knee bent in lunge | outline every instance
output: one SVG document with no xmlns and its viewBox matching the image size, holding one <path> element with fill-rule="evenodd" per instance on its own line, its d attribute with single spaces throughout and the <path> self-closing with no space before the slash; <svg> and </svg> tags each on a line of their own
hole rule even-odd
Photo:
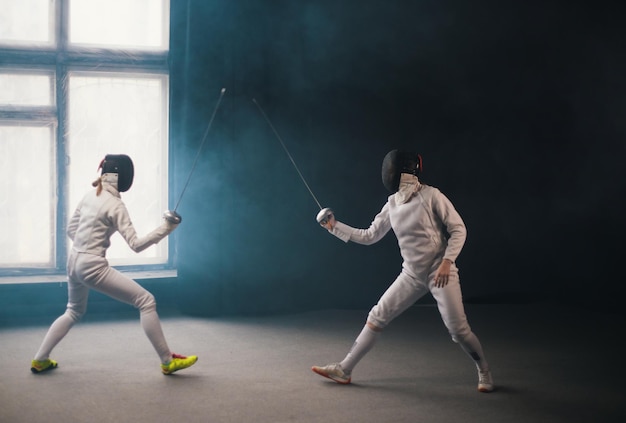
<svg viewBox="0 0 626 423">
<path fill-rule="evenodd" d="M 65 312 L 66 315 L 75 322 L 75 323 L 80 321 L 84 315 L 86 311 L 86 307 L 79 308 L 71 306 L 68 306 Z"/>
<path fill-rule="evenodd" d="M 453 341 L 454 342 L 458 344 L 463 344 L 466 340 L 472 333 L 471 329 L 469 327 L 465 327 L 460 330 L 455 332 L 451 332 L 450 334 Z"/>
<path fill-rule="evenodd" d="M 156 309 L 156 301 L 154 295 L 147 291 L 145 291 L 142 295 L 138 296 L 135 300 L 134 306 L 140 310 L 143 311 L 154 309 Z"/>
</svg>

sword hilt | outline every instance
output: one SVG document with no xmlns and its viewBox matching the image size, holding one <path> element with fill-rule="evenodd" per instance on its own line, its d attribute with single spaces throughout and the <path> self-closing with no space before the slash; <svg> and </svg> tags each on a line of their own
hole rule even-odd
<svg viewBox="0 0 626 423">
<path fill-rule="evenodd" d="M 321 225 L 325 225 L 333 214 L 333 211 L 329 208 L 324 208 L 318 213 L 316 218 L 317 222 L 321 224 Z"/>
<path fill-rule="evenodd" d="M 169 222 L 175 224 L 179 224 L 182 222 L 182 218 L 180 214 L 179 214 L 174 210 L 169 210 L 165 212 L 164 211 L 163 217 Z"/>
</svg>

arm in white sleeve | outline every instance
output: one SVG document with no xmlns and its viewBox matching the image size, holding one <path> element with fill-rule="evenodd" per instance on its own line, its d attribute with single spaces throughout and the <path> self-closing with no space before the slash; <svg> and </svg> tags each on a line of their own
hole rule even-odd
<svg viewBox="0 0 626 423">
<path fill-rule="evenodd" d="M 461 217 L 448 198 L 443 193 L 439 192 L 433 199 L 433 208 L 436 215 L 440 218 L 450 237 L 448 240 L 446 249 L 443 258 L 455 262 L 463 247 L 466 239 L 466 227 Z"/>
<path fill-rule="evenodd" d="M 140 252 L 152 245 L 156 244 L 172 232 L 177 226 L 177 224 L 172 224 L 166 220 L 158 227 L 145 236 L 140 238 L 138 237 L 126 208 L 124 204 L 120 202 L 113 212 L 112 216 L 111 216 L 118 231 L 125 240 L 131 249 L 136 252 Z"/>
<path fill-rule="evenodd" d="M 336 221 L 335 227 L 331 230 L 329 232 L 346 242 L 350 241 L 365 245 L 370 245 L 376 243 L 386 235 L 391 228 L 388 211 L 388 203 L 383 208 L 375 217 L 368 229 L 357 229 L 338 221 Z"/>
</svg>

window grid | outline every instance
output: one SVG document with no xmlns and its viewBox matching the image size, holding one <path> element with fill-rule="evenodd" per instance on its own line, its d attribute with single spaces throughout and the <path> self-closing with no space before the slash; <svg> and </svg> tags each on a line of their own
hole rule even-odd
<svg viewBox="0 0 626 423">
<path fill-rule="evenodd" d="M 52 43 L 27 44 L 20 42 L 0 44 L 0 71 L 49 74 L 53 76 L 51 89 L 53 101 L 51 106 L 0 106 L 0 122 L 11 125 L 23 124 L 49 126 L 56 132 L 56 139 L 53 139 L 57 182 L 56 191 L 56 229 L 65 227 L 73 206 L 67 207 L 69 184 L 66 168 L 67 162 L 66 137 L 68 122 L 68 79 L 71 73 L 77 71 L 84 72 L 95 71 L 99 72 L 134 73 L 168 75 L 169 71 L 167 41 L 169 34 L 168 20 L 169 4 L 168 0 L 163 0 L 164 49 L 130 50 L 119 50 L 98 47 L 70 46 L 68 42 L 69 14 L 69 0 L 59 0 L 54 2 L 53 19 L 53 38 Z M 54 266 L 44 269 L 33 267 L 0 268 L 0 276 L 26 276 L 64 273 L 67 259 L 67 239 L 63 231 L 57 231 L 53 239 L 55 244 L 53 254 Z M 128 270 L 134 271 L 142 269 L 146 266 L 128 266 Z M 172 261 L 170 257 L 168 264 L 158 267 L 167 267 Z"/>
</svg>

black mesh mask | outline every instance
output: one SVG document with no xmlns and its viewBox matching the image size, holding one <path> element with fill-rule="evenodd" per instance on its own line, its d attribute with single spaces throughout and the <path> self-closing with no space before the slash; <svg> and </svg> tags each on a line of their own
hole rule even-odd
<svg viewBox="0 0 626 423">
<path fill-rule="evenodd" d="M 114 173 L 118 174 L 118 192 L 126 192 L 132 185 L 134 176 L 134 166 L 131 158 L 124 154 L 107 154 L 101 164 L 102 171 L 101 174 L 110 173 Z"/>
<path fill-rule="evenodd" d="M 403 172 L 417 176 L 422 171 L 422 163 L 421 156 L 417 153 L 399 150 L 391 150 L 385 157 L 382 164 L 382 180 L 384 185 L 390 192 L 395 193 L 399 190 L 400 177 Z"/>
</svg>

